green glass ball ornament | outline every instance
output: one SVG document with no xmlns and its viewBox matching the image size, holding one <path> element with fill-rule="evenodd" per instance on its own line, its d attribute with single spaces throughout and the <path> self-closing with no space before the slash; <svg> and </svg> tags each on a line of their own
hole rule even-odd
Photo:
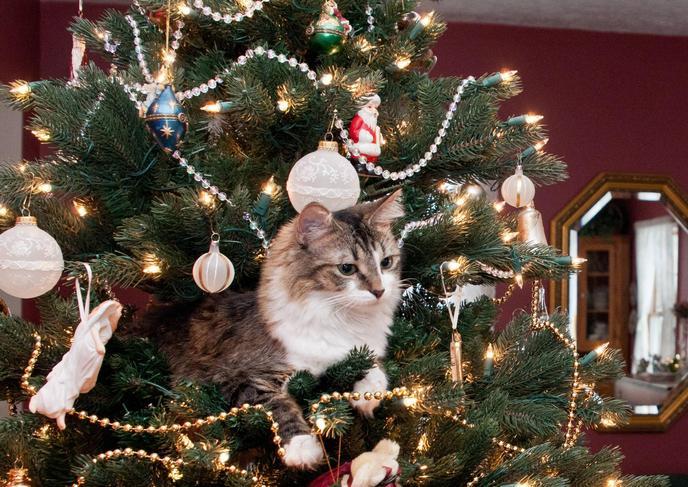
<svg viewBox="0 0 688 487">
<path fill-rule="evenodd" d="M 306 31 L 310 38 L 310 44 L 318 52 L 330 55 L 339 51 L 347 36 L 351 29 L 349 22 L 341 15 L 335 2 L 329 0 L 324 3 L 318 20 L 310 24 Z"/>
</svg>

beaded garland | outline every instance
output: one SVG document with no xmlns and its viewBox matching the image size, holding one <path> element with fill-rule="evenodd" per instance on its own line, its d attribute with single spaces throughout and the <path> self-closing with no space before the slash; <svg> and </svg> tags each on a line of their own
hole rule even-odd
<svg viewBox="0 0 688 487">
<path fill-rule="evenodd" d="M 245 12 L 239 12 L 234 14 L 224 13 L 224 14 L 209 7 L 204 4 L 203 0 L 194 0 L 192 6 L 203 15 L 210 18 L 216 22 L 222 22 L 226 24 L 230 24 L 235 22 L 239 22 L 247 18 L 253 17 L 254 13 L 263 9 L 265 3 L 267 3 L 271 0 L 255 0 L 247 7 Z M 185 3 L 184 5 L 189 5 Z"/>
</svg>

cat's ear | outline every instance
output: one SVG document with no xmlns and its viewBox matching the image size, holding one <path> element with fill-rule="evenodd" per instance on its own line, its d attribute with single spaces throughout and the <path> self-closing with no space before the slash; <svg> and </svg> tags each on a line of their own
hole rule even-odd
<svg viewBox="0 0 688 487">
<path fill-rule="evenodd" d="M 318 203 L 312 202 L 302 209 L 296 221 L 296 237 L 299 244 L 305 245 L 327 232 L 332 227 L 332 215 L 325 207 Z"/>
<path fill-rule="evenodd" d="M 371 224 L 379 226 L 388 226 L 394 223 L 398 219 L 404 216 L 405 213 L 403 205 L 401 201 L 402 195 L 402 190 L 398 189 L 393 193 L 377 200 L 371 204 L 371 208 L 367 218 Z"/>
</svg>

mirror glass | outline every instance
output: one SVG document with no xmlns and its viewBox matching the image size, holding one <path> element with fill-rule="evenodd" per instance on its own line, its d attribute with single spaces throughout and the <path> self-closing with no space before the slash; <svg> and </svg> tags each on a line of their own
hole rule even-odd
<svg viewBox="0 0 688 487">
<path fill-rule="evenodd" d="M 571 319 L 572 335 L 576 337 L 579 353 L 584 354 L 607 342 L 624 353 L 628 375 L 612 384 L 602 385 L 602 392 L 627 401 L 637 415 L 658 415 L 682 387 L 687 375 L 685 358 L 688 354 L 688 236 L 685 226 L 685 217 L 677 214 L 674 207 L 661 190 L 649 190 L 614 188 L 596 194 L 584 204 L 575 219 L 561 230 L 568 233 L 568 254 L 588 259 L 579 274 L 570 277 L 565 304 Z"/>
</svg>

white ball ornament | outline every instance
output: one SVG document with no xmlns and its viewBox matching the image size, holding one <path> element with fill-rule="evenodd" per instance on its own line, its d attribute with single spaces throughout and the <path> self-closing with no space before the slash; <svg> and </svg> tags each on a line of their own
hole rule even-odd
<svg viewBox="0 0 688 487">
<path fill-rule="evenodd" d="M 519 164 L 516 168 L 515 173 L 504 181 L 501 187 L 502 196 L 505 201 L 512 206 L 518 208 L 527 206 L 533 201 L 535 194 L 535 188 L 534 184 L 528 177 L 524 175 L 522 166 Z"/>
<path fill-rule="evenodd" d="M 316 151 L 307 154 L 296 162 L 289 175 L 287 183 L 287 190 L 289 198 L 294 208 L 299 212 L 308 204 L 312 202 L 318 202 L 332 212 L 344 209 L 354 205 L 360 196 L 360 185 L 357 172 L 346 158 L 340 155 L 338 143 L 333 141 L 321 141 Z"/>
<path fill-rule="evenodd" d="M 215 234 L 211 240 L 209 251 L 198 258 L 194 264 L 192 273 L 195 283 L 204 291 L 210 293 L 218 293 L 229 287 L 233 280 L 235 275 L 235 270 L 231 260 L 221 253 L 219 247 L 219 239 Z"/>
<path fill-rule="evenodd" d="M 63 255 L 59 246 L 55 239 L 46 232 L 38 228 L 36 218 L 31 216 L 22 216 L 17 219 L 14 227 L 0 234 L 0 289 L 13 296 L 24 299 L 34 298 L 47 292 L 57 284 L 62 274 L 64 267 Z"/>
</svg>

